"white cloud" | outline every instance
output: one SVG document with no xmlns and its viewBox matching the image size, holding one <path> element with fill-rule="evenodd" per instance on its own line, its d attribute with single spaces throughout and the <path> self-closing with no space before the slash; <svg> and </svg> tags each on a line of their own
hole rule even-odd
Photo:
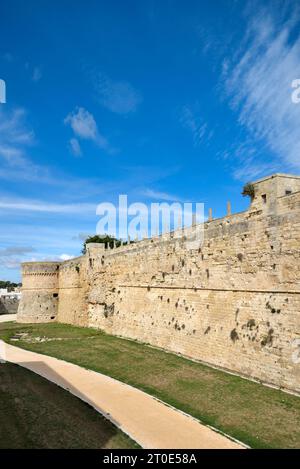
<svg viewBox="0 0 300 469">
<path fill-rule="evenodd" d="M 298 33 L 295 37 L 294 19 L 299 17 L 293 10 L 286 21 L 279 21 L 262 9 L 251 13 L 244 41 L 237 55 L 231 60 L 226 58 L 224 62 L 222 79 L 233 110 L 238 113 L 238 119 L 241 126 L 246 129 L 260 146 L 260 151 L 253 154 L 247 152 L 252 146 L 245 145 L 244 152 L 239 155 L 242 175 L 248 172 L 259 174 L 281 166 L 291 170 L 300 168 L 300 147 L 299 130 L 300 106 L 293 103 L 291 99 L 292 90 L 291 83 L 296 78 L 300 78 L 300 37 Z M 263 154 L 266 150 L 274 155 L 274 161 L 264 161 Z"/>
<path fill-rule="evenodd" d="M 97 139 L 98 131 L 96 122 L 93 115 L 83 108 L 79 107 L 67 116 L 64 120 L 65 124 L 70 124 L 74 134 L 81 138 L 86 139 L 90 139 L 95 141 Z"/>
<path fill-rule="evenodd" d="M 135 90 L 131 84 L 125 81 L 114 81 L 105 75 L 100 73 L 95 80 L 95 87 L 101 104 L 112 112 L 122 115 L 127 115 L 136 111 L 142 100 L 142 98 L 139 92 Z"/>
<path fill-rule="evenodd" d="M 80 145 L 79 141 L 75 138 L 71 138 L 69 142 L 70 148 L 71 153 L 75 156 L 81 156 L 82 154 Z"/>
<path fill-rule="evenodd" d="M 93 141 L 96 145 L 105 150 L 109 152 L 113 152 L 113 150 L 106 139 L 99 131 L 94 116 L 90 112 L 85 109 L 81 107 L 77 107 L 74 111 L 68 114 L 64 121 L 65 125 L 70 125 L 73 131 L 76 136 L 82 139 L 89 140 Z"/>
<path fill-rule="evenodd" d="M 64 261 L 69 260 L 74 258 L 74 256 L 67 254 L 61 254 L 59 257 L 60 260 Z"/>
</svg>

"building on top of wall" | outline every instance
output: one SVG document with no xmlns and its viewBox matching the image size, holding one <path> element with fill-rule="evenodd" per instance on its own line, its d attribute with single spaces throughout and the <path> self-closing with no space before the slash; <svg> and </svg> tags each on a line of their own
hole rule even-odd
<svg viewBox="0 0 300 469">
<path fill-rule="evenodd" d="M 292 194 L 296 192 L 300 191 L 300 176 L 279 173 L 262 178 L 252 183 L 254 187 L 255 193 L 254 198 L 251 204 L 251 209 L 260 209 L 269 214 L 276 213 L 279 198 Z"/>
</svg>

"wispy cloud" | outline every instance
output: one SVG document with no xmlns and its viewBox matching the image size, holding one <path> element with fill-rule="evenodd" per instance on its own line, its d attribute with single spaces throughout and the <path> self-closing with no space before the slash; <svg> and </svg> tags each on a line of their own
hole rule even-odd
<svg viewBox="0 0 300 469">
<path fill-rule="evenodd" d="M 22 258 L 10 257 L 3 257 L 5 258 L 0 257 L 0 266 L 5 268 L 6 269 L 19 270 L 20 266 L 20 265 L 23 260 Z"/>
<path fill-rule="evenodd" d="M 181 202 L 182 200 L 177 196 L 169 193 L 157 191 L 153 190 L 148 188 L 148 189 L 143 190 L 141 191 L 141 195 L 148 197 L 151 199 L 153 199 L 163 201 Z"/>
<path fill-rule="evenodd" d="M 1 143 L 6 143 L 18 145 L 25 144 L 29 145 L 33 143 L 34 139 L 34 135 L 33 131 L 27 128 L 25 122 L 26 111 L 21 108 L 16 108 L 9 113 L 5 113 L 4 110 L 0 110 L 0 135 Z"/>
<path fill-rule="evenodd" d="M 75 135 L 81 139 L 93 141 L 98 147 L 109 152 L 113 152 L 113 149 L 110 145 L 105 137 L 99 132 L 97 124 L 93 114 L 81 107 L 77 107 L 74 111 L 68 114 L 68 116 L 64 120 L 65 125 L 70 125 Z M 78 152 L 80 148 L 78 140 L 72 139 L 69 141 L 74 153 L 74 148 Z"/>
<path fill-rule="evenodd" d="M 83 232 L 79 232 L 81 233 L 77 233 L 79 234 L 75 236 L 72 236 L 72 240 L 74 240 L 85 241 L 90 235 L 91 237 L 91 233 Z"/>
<path fill-rule="evenodd" d="M 0 109 L 0 178 L 12 181 L 20 181 L 35 182 L 51 184 L 58 184 L 59 182 L 57 177 L 52 176 L 48 168 L 39 164 L 34 163 L 28 155 L 28 150 L 35 145 L 35 136 L 33 130 L 27 125 L 27 114 L 25 110 L 21 108 L 16 108 L 11 110 L 7 110 L 2 106 Z"/>
<path fill-rule="evenodd" d="M 64 214 L 71 214 L 78 213 L 83 215 L 88 213 L 90 214 L 96 212 L 96 204 L 89 203 L 67 204 L 57 204 L 44 201 L 31 200 L 21 199 L 9 199 L 11 200 L 4 199 L 0 199 L 0 210 L 18 211 L 39 212 L 49 213 Z"/>
<path fill-rule="evenodd" d="M 42 76 L 42 72 L 40 68 L 38 67 L 34 67 L 32 76 L 32 80 L 35 82 L 37 82 L 41 80 Z"/>
<path fill-rule="evenodd" d="M 14 58 L 12 54 L 8 52 L 5 53 L 0 57 L 7 62 L 13 62 Z"/>
<path fill-rule="evenodd" d="M 0 109 L 0 158 L 2 158 L 2 164 L 16 168 L 17 167 L 24 169 L 28 163 L 25 152 L 26 148 L 34 143 L 34 134 L 32 130 L 28 129 L 25 123 L 25 109 L 18 108 L 6 113 L 4 110 Z"/>
<path fill-rule="evenodd" d="M 88 219 L 80 216 L 76 217 L 71 217 L 69 224 L 61 223 L 43 223 L 41 216 L 38 214 L 31 214 L 28 212 L 20 213 L 17 217 L 14 211 L 12 217 L 6 217 L 0 231 L 0 273 L 0 278 L 19 279 L 20 269 L 20 263 L 25 261 L 66 260 L 80 254 L 84 238 L 74 237 L 74 233 L 84 232 Z M 1 219 L 3 220 L 4 213 L 1 213 Z M 64 222 L 67 218 L 63 216 Z M 31 220 L 30 224 L 27 220 Z"/>
<path fill-rule="evenodd" d="M 75 233 L 88 233 L 85 229 L 87 220 L 82 221 L 80 217 L 76 218 L 76 223 L 74 220 L 70 223 L 45 224 L 41 218 L 35 218 L 34 225 L 28 223 L 24 223 L 22 218 L 13 217 L 13 219 L 7 221 L 4 228 L 0 232 L 0 245 L 5 247 L 16 246 L 33 246 L 37 253 L 43 253 L 44 257 L 51 252 L 60 253 L 64 252 L 79 253 L 83 242 L 89 235 L 85 237 L 75 236 Z M 91 230 L 89 234 L 95 234 L 95 230 Z M 20 231 L 22 234 L 22 239 L 20 242 Z"/>
<path fill-rule="evenodd" d="M 253 181 L 258 178 L 263 174 L 265 175 L 275 173 L 280 170 L 277 164 L 270 163 L 260 162 L 253 157 L 252 157 L 247 154 L 242 158 L 240 160 L 244 162 L 235 168 L 233 174 L 234 178 L 238 180 L 245 181 Z"/>
<path fill-rule="evenodd" d="M 79 157 L 77 156 L 82 156 L 82 153 L 79 141 L 75 138 L 71 138 L 69 142 L 70 150 L 73 155 Z"/>
<path fill-rule="evenodd" d="M 252 181 L 263 175 L 265 175 L 283 171 L 283 168 L 279 161 L 275 158 L 274 160 L 265 158 L 265 150 L 262 151 L 263 145 L 257 147 L 253 138 L 246 138 L 240 141 L 238 137 L 231 145 L 217 154 L 217 157 L 227 162 L 225 163 L 232 167 L 232 174 L 235 179 L 245 182 L 246 181 Z"/>
<path fill-rule="evenodd" d="M 45 261 L 49 260 L 54 261 L 65 261 L 74 258 L 74 256 L 66 253 L 56 255 L 48 256 L 41 256 L 41 254 L 37 253 L 36 256 L 32 257 L 32 253 L 36 251 L 35 249 L 29 246 L 13 246 L 0 250 L 0 266 L 10 270 L 20 270 L 20 264 L 25 261 L 33 261 L 33 262 L 41 260 Z M 28 255 L 31 254 L 31 256 Z"/>
<path fill-rule="evenodd" d="M 0 257 L 5 257 L 17 255 L 22 255 L 34 252 L 36 250 L 32 247 L 28 246 L 12 246 L 14 247 L 9 247 L 0 250 Z"/>
<path fill-rule="evenodd" d="M 103 106 L 112 112 L 122 115 L 127 115 L 136 112 L 142 100 L 141 94 L 129 83 L 125 81 L 114 81 L 104 74 L 100 73 L 94 79 L 94 86 L 100 102 Z"/>
<path fill-rule="evenodd" d="M 197 147 L 206 140 L 209 140 L 213 134 L 211 130 L 209 132 L 207 124 L 199 115 L 199 113 L 193 110 L 191 106 L 183 106 L 179 114 L 179 120 L 182 126 L 186 129 L 191 133 L 193 139 L 193 143 L 194 147 Z"/>
<path fill-rule="evenodd" d="M 28 246 L 11 246 L 0 250 L 0 266 L 3 266 L 4 268 L 11 269 L 18 269 L 20 265 L 20 264 L 26 255 L 35 251 L 34 247 Z"/>
<path fill-rule="evenodd" d="M 291 169 L 300 169 L 300 146 L 299 131 L 300 105 L 295 105 L 291 99 L 292 88 L 291 84 L 294 79 L 300 77 L 300 34 L 295 35 L 295 21 L 299 19 L 299 12 L 292 9 L 289 17 L 275 18 L 270 12 L 263 9 L 248 12 L 248 25 L 244 40 L 237 54 L 230 59 L 226 58 L 223 64 L 223 72 L 222 79 L 231 107 L 237 114 L 240 125 L 249 132 L 251 136 L 260 147 L 256 154 L 250 154 L 252 146 L 244 145 L 244 154 L 239 154 L 241 167 L 238 171 L 238 175 L 253 172 L 257 175 L 270 169 L 282 165 Z M 274 161 L 265 161 L 262 155 L 266 152 L 274 154 Z"/>
</svg>

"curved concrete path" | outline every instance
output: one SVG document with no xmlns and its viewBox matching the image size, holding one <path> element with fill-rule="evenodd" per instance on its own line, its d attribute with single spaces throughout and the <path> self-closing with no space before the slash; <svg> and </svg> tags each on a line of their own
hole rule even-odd
<svg viewBox="0 0 300 469">
<path fill-rule="evenodd" d="M 0 341 L 0 348 L 2 352 L 2 359 L 22 366 L 44 377 L 62 387 L 89 404 L 109 419 L 144 448 L 181 449 L 189 448 L 236 449 L 243 447 L 239 444 L 203 425 L 191 417 L 166 405 L 153 397 L 137 389 L 104 375 L 52 357 L 24 350 Z"/>
<path fill-rule="evenodd" d="M 16 321 L 17 315 L 18 314 L 2 314 L 4 315 L 0 315 L 0 323 L 14 321 Z"/>
</svg>

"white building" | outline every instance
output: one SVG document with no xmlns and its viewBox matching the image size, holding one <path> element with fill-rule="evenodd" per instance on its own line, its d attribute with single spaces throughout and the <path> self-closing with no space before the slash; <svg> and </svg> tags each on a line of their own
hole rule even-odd
<svg viewBox="0 0 300 469">
<path fill-rule="evenodd" d="M 7 289 L 3 288 L 1 289 L 0 290 L 0 297 L 13 298 L 20 299 L 21 297 L 21 293 L 18 291 L 8 291 Z"/>
</svg>

